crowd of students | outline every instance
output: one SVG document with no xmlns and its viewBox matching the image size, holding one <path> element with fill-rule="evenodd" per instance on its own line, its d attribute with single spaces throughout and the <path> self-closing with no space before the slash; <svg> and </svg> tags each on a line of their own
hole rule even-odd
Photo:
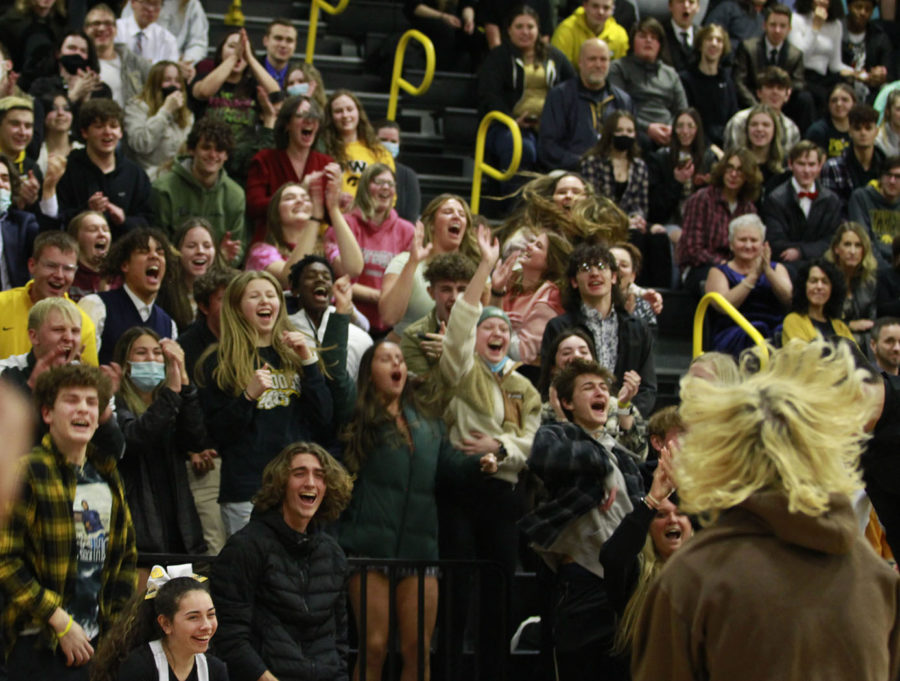
<svg viewBox="0 0 900 681">
<path fill-rule="evenodd" d="M 877 593 L 886 600 L 849 647 L 875 679 L 898 673 L 894 628 L 899 580 L 886 568 L 900 532 L 889 451 L 900 402 L 900 99 L 890 82 L 896 69 L 871 0 L 852 0 L 843 26 L 841 3 L 713 2 L 701 28 L 697 0 L 670 0 L 668 21 L 642 16 L 629 1 L 586 0 L 552 30 L 550 6 L 406 3 L 409 18 L 443 45 L 442 65 L 478 71 L 479 107 L 510 114 L 522 131 L 525 174 L 510 182 L 513 206 L 497 225 L 471 212 L 465 198 L 443 193 L 423 206 L 416 173 L 402 162 L 400 129 L 393 121 L 370 122 L 358 96 L 294 60 L 298 29 L 286 18 L 270 22 L 259 54 L 243 29 L 230 31 L 209 58 L 208 25 L 200 0 L 130 0 L 121 12 L 102 3 L 20 0 L 0 20 L 0 411 L 15 409 L 15 392 L 34 396 L 36 423 L 20 422 L 34 447 L 0 539 L 0 595 L 6 679 L 267 679 L 349 679 L 348 614 L 355 616 L 361 653 L 354 675 L 381 678 L 393 608 L 405 681 L 427 674 L 438 607 L 452 602 L 447 669 L 459 675 L 473 589 L 462 579 L 443 589 L 439 570 L 356 568 L 346 559 L 485 560 L 496 565 L 481 582 L 479 675 L 492 680 L 506 673 L 515 569 L 523 565 L 539 573 L 542 655 L 537 675 L 575 680 L 659 678 L 670 664 L 685 678 L 744 678 L 751 668 L 728 635 L 682 642 L 664 634 L 669 625 L 704 633 L 685 618 L 731 607 L 708 594 L 751 569 L 777 572 L 786 594 L 803 570 L 797 550 L 827 554 L 834 570 L 872 584 L 852 591 L 860 613 Z M 657 408 L 656 340 L 665 289 L 682 287 L 695 297 L 716 291 L 778 349 L 767 362 L 726 315 L 713 314 L 706 354 L 683 381 L 683 408 Z M 695 580 L 689 570 L 716 557 L 757 515 L 788 537 L 789 575 L 754 545 L 735 573 Z M 140 553 L 217 556 L 208 586 L 186 571 L 137 568 Z M 661 566 L 695 534 L 685 509 L 726 519 L 691 542 L 687 557 L 657 582 Z M 488 154 L 501 165 L 512 155 L 512 134 L 497 125 L 487 135 Z M 831 418 L 817 440 L 803 400 Z M 859 433 L 866 424 L 875 431 L 858 475 Z M 722 465 L 711 472 L 702 457 L 713 448 Z M 881 557 L 859 555 L 863 533 Z M 797 512 L 807 518 L 799 531 L 783 528 Z M 802 649 L 821 665 L 822 644 Z M 836 538 L 804 540 L 826 530 Z"/>
</svg>

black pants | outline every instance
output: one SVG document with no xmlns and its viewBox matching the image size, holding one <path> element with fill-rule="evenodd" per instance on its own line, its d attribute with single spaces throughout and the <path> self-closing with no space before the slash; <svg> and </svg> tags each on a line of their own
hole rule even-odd
<svg viewBox="0 0 900 681">
<path fill-rule="evenodd" d="M 10 681 L 88 681 L 90 664 L 78 667 L 68 667 L 64 656 L 59 648 L 54 652 L 49 649 L 39 636 L 31 635 L 18 638 L 7 660 L 6 667 L 7 674 L 6 678 Z"/>
<path fill-rule="evenodd" d="M 559 681 L 626 681 L 629 677 L 627 658 L 613 654 L 612 650 L 616 631 L 617 619 L 615 612 L 609 601 L 603 580 L 577 564 L 572 563 L 560 567 L 557 577 L 557 600 L 553 618 L 553 633 L 556 664 Z"/>
</svg>

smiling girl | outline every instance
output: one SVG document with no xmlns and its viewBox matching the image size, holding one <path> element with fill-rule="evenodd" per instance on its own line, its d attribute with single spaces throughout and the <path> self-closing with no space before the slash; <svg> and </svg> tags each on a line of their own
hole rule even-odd
<svg viewBox="0 0 900 681">
<path fill-rule="evenodd" d="M 307 346 L 302 332 L 291 331 L 284 308 L 282 290 L 274 276 L 267 272 L 249 271 L 238 275 L 226 289 L 222 305 L 220 342 L 212 347 L 200 361 L 201 397 L 208 429 L 222 460 L 222 478 L 219 498 L 227 533 L 231 535 L 247 523 L 252 508 L 251 497 L 259 488 L 263 469 L 273 455 L 292 442 L 319 439 L 330 435 L 333 413 L 331 396 L 317 362 L 317 355 Z"/>
<path fill-rule="evenodd" d="M 400 217 L 393 207 L 396 196 L 396 178 L 394 172 L 387 166 L 381 163 L 371 164 L 363 171 L 351 211 L 344 216 L 361 250 L 365 264 L 362 273 L 353 279 L 353 297 L 360 310 L 368 319 L 371 325 L 371 331 L 377 335 L 386 333 L 389 329 L 378 316 L 378 302 L 380 297 L 385 269 L 396 255 L 409 249 L 415 233 L 415 226 Z M 333 226 L 325 235 L 325 252 L 339 277 L 345 272 Z"/>
<path fill-rule="evenodd" d="M 218 626 L 215 607 L 205 584 L 191 576 L 168 578 L 168 574 L 157 565 L 152 574 L 162 573 L 167 580 L 160 586 L 154 577 L 147 593 L 139 593 L 134 598 L 130 609 L 119 618 L 118 624 L 103 638 L 90 674 L 97 681 L 156 681 L 161 678 L 180 681 L 228 681 L 229 676 L 224 662 L 206 653 Z"/>
<path fill-rule="evenodd" d="M 451 194 L 441 194 L 433 199 L 426 207 L 416 228 L 415 237 L 407 252 L 398 254 L 390 262 L 384 274 L 381 294 L 378 301 L 378 311 L 383 324 L 393 326 L 392 339 L 398 343 L 405 327 L 429 313 L 434 303 L 427 291 L 428 285 L 424 278 L 424 270 L 431 258 L 439 254 L 459 252 L 477 262 L 479 256 L 473 231 L 473 217 L 464 198 Z"/>
<path fill-rule="evenodd" d="M 216 246 L 213 227 L 205 218 L 195 217 L 185 221 L 174 234 L 174 243 L 179 255 L 165 277 L 160 293 L 159 303 L 170 315 L 176 323 L 181 334 L 196 318 L 197 307 L 193 297 L 193 282 L 212 268 L 227 269 L 227 264 Z"/>
<path fill-rule="evenodd" d="M 376 162 L 384 164 L 394 171 L 395 165 L 392 155 L 379 141 L 362 105 L 356 96 L 348 90 L 339 89 L 332 94 L 327 103 L 323 131 L 323 138 L 327 153 L 339 163 L 343 172 L 342 191 L 351 196 L 355 196 L 362 172 L 368 165 Z"/>
</svg>

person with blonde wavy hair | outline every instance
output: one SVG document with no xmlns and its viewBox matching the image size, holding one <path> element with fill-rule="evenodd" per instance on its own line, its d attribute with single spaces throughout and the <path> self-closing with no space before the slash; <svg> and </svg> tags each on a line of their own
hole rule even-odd
<svg viewBox="0 0 900 681">
<path fill-rule="evenodd" d="M 248 522 L 252 508 L 251 498 L 259 489 L 264 468 L 275 452 L 292 442 L 329 436 L 333 417 L 333 400 L 317 361 L 317 354 L 307 345 L 304 334 L 292 329 L 285 312 L 281 287 L 273 275 L 264 271 L 247 271 L 237 276 L 226 288 L 222 302 L 220 340 L 198 360 L 200 395 L 208 430 L 222 461 L 219 501 L 227 534 L 231 535 Z"/>
<path fill-rule="evenodd" d="M 793 343 L 772 353 L 766 366 L 730 386 L 693 377 L 682 379 L 680 412 L 687 430 L 672 467 L 683 511 L 701 514 L 711 525 L 675 554 L 648 594 L 633 643 L 632 674 L 635 681 L 670 679 L 746 680 L 802 678 L 870 680 L 896 678 L 900 668 L 900 578 L 864 544 L 850 498 L 862 485 L 858 463 L 865 443 L 864 427 L 877 410 L 876 390 L 865 382 L 867 371 L 856 368 L 849 348 L 819 340 Z"/>
</svg>

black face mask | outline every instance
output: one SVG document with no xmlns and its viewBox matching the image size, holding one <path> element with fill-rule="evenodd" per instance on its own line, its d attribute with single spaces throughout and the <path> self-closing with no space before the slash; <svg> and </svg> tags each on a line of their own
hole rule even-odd
<svg viewBox="0 0 900 681">
<path fill-rule="evenodd" d="M 59 62 L 66 71 L 71 75 L 76 75 L 79 70 L 84 70 L 88 69 L 90 65 L 87 59 L 86 59 L 80 55 L 72 54 L 67 55 L 63 55 L 59 57 Z"/>
<path fill-rule="evenodd" d="M 627 151 L 635 144 L 635 138 L 627 135 L 614 135 L 612 140 L 613 148 L 618 151 Z"/>
<path fill-rule="evenodd" d="M 163 99 L 164 100 L 171 94 L 176 91 L 180 89 L 176 86 L 167 86 L 162 88 L 161 87 L 161 91 Z"/>
</svg>

